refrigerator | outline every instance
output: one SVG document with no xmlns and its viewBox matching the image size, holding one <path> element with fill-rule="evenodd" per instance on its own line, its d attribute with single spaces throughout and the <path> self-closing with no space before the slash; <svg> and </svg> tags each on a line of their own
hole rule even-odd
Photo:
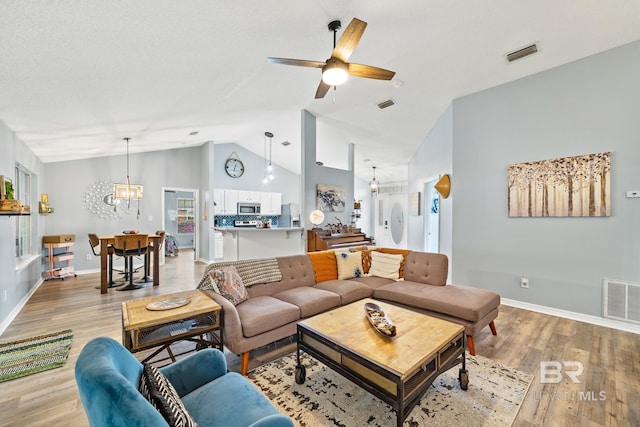
<svg viewBox="0 0 640 427">
<path fill-rule="evenodd" d="M 300 227 L 300 208 L 298 204 L 294 203 L 282 204 L 282 212 L 278 223 L 279 227 L 284 228 Z"/>
</svg>

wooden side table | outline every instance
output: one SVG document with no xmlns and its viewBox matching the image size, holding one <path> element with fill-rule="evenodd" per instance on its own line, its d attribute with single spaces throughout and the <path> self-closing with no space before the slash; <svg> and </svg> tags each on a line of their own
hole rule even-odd
<svg viewBox="0 0 640 427">
<path fill-rule="evenodd" d="M 196 350 L 211 346 L 218 348 L 222 351 L 224 343 L 223 338 L 224 314 L 221 306 L 201 290 L 193 290 L 126 301 L 122 303 L 122 335 L 123 345 L 133 353 L 155 347 L 160 346 L 155 352 L 142 361 L 146 362 L 162 351 L 166 349 L 170 356 L 171 360 L 175 362 L 175 356 L 171 350 L 170 346 L 173 342 L 186 340 L 196 342 Z M 187 298 L 191 301 L 185 305 L 175 308 L 163 310 L 151 310 L 146 307 L 151 303 L 158 303 L 169 298 Z M 213 331 L 219 331 L 217 336 Z"/>
</svg>

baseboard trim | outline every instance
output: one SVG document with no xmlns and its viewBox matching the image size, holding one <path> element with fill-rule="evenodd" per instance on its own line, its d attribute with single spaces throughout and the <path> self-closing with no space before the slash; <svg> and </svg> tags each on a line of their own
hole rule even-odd
<svg viewBox="0 0 640 427">
<path fill-rule="evenodd" d="M 0 336 L 2 335 L 12 322 L 17 316 L 23 307 L 26 305 L 30 298 L 44 281 L 41 277 L 39 280 L 31 289 L 14 308 L 9 314 L 3 321 L 0 325 Z"/>
<path fill-rule="evenodd" d="M 582 322 L 610 328 L 638 334 L 640 334 L 640 325 L 630 324 L 620 321 L 564 310 L 520 301 L 502 298 L 501 303 L 508 306 L 560 317 Z"/>
</svg>

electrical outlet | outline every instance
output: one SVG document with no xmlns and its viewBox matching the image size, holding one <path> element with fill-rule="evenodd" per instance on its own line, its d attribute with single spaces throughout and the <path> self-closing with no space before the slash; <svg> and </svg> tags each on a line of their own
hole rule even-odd
<svg viewBox="0 0 640 427">
<path fill-rule="evenodd" d="M 3 302 L 7 302 L 8 297 L 8 293 L 7 290 L 4 290 L 3 298 Z"/>
<path fill-rule="evenodd" d="M 529 288 L 529 282 L 528 278 L 524 277 L 521 277 L 520 282 L 522 288 Z"/>
<path fill-rule="evenodd" d="M 87 261 L 91 261 L 92 259 L 92 255 L 90 254 L 86 254 L 86 259 Z"/>
</svg>

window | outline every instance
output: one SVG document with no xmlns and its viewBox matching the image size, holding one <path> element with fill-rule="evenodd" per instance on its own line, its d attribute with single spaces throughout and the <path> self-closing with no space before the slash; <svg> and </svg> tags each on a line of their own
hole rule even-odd
<svg viewBox="0 0 640 427">
<path fill-rule="evenodd" d="M 31 216 L 17 216 L 16 227 L 16 256 L 19 260 L 31 255 Z M 31 206 L 31 181 L 32 175 L 27 169 L 16 163 L 15 173 L 14 192 L 14 197 L 20 201 L 23 206 Z"/>
</svg>

